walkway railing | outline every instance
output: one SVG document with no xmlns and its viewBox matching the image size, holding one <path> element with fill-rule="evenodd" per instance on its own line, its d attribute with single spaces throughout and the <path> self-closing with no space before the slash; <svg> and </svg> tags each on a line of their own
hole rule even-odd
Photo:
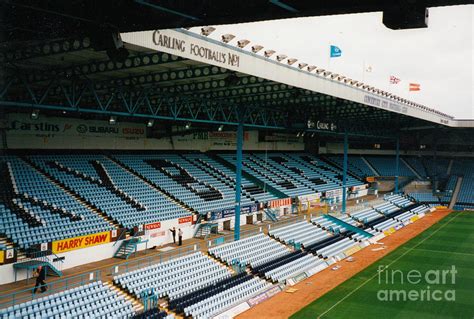
<svg viewBox="0 0 474 319">
<path fill-rule="evenodd" d="M 46 285 L 47 291 L 41 294 L 39 288 L 35 295 L 34 290 L 34 285 L 32 284 L 33 287 L 13 292 L 14 293 L 0 294 L 0 309 L 6 308 L 17 304 L 33 300 L 34 299 L 39 298 L 76 287 L 84 285 L 101 279 L 101 270 L 96 270 L 88 273 L 66 278 L 59 280 L 53 282 Z"/>
</svg>

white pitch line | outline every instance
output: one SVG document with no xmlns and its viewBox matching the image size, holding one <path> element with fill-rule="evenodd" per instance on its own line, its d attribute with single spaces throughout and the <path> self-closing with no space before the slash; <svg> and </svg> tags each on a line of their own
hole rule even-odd
<svg viewBox="0 0 474 319">
<path fill-rule="evenodd" d="M 386 269 L 401 258 L 414 249 L 430 238 L 440 230 L 450 223 L 453 220 L 460 214 L 457 214 L 453 217 L 447 222 L 441 226 L 431 234 L 425 238 L 424 239 L 401 255 L 385 267 L 385 269 Z M 322 316 L 326 314 L 334 308 L 339 304 L 350 296 L 355 292 L 365 285 L 379 274 L 379 272 L 376 272 L 373 276 L 369 278 L 364 282 L 349 293 L 343 298 L 341 299 L 332 306 L 322 313 L 317 317 L 318 319 L 322 318 Z"/>
</svg>

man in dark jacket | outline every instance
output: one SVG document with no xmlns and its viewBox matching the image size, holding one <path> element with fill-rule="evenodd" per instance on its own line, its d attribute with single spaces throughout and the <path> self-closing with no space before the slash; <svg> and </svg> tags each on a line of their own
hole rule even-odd
<svg viewBox="0 0 474 319">
<path fill-rule="evenodd" d="M 33 292 L 36 293 L 37 289 L 40 288 L 42 293 L 46 291 L 47 289 L 45 280 L 46 278 L 46 267 L 44 266 L 39 266 L 36 271 L 36 282 L 35 287 Z"/>
<path fill-rule="evenodd" d="M 172 234 L 174 244 L 176 244 L 176 230 L 174 226 L 173 229 L 169 229 Z"/>
</svg>

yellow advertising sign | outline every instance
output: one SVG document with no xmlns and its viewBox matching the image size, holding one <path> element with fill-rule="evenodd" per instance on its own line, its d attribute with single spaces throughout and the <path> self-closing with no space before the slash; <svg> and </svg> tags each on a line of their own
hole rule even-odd
<svg viewBox="0 0 474 319">
<path fill-rule="evenodd" d="M 0 253 L 0 264 L 3 264 L 4 263 L 4 259 L 5 251 L 1 250 Z"/>
<path fill-rule="evenodd" d="M 74 250 L 85 248 L 107 243 L 111 241 L 110 231 L 93 234 L 72 238 L 52 242 L 52 252 L 56 254 Z"/>
</svg>

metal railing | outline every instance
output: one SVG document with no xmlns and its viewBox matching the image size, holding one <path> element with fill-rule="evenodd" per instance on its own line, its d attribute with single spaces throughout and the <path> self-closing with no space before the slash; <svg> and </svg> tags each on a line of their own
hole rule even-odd
<svg viewBox="0 0 474 319">
<path fill-rule="evenodd" d="M 83 274 L 58 280 L 45 285 L 47 289 L 45 293 L 34 293 L 34 287 L 21 290 L 10 293 L 0 295 L 0 309 L 6 308 L 12 306 L 16 304 L 23 303 L 29 301 L 59 292 L 63 291 L 84 285 L 93 282 L 97 281 L 101 279 L 101 270 L 97 270 L 87 273 Z"/>
</svg>

